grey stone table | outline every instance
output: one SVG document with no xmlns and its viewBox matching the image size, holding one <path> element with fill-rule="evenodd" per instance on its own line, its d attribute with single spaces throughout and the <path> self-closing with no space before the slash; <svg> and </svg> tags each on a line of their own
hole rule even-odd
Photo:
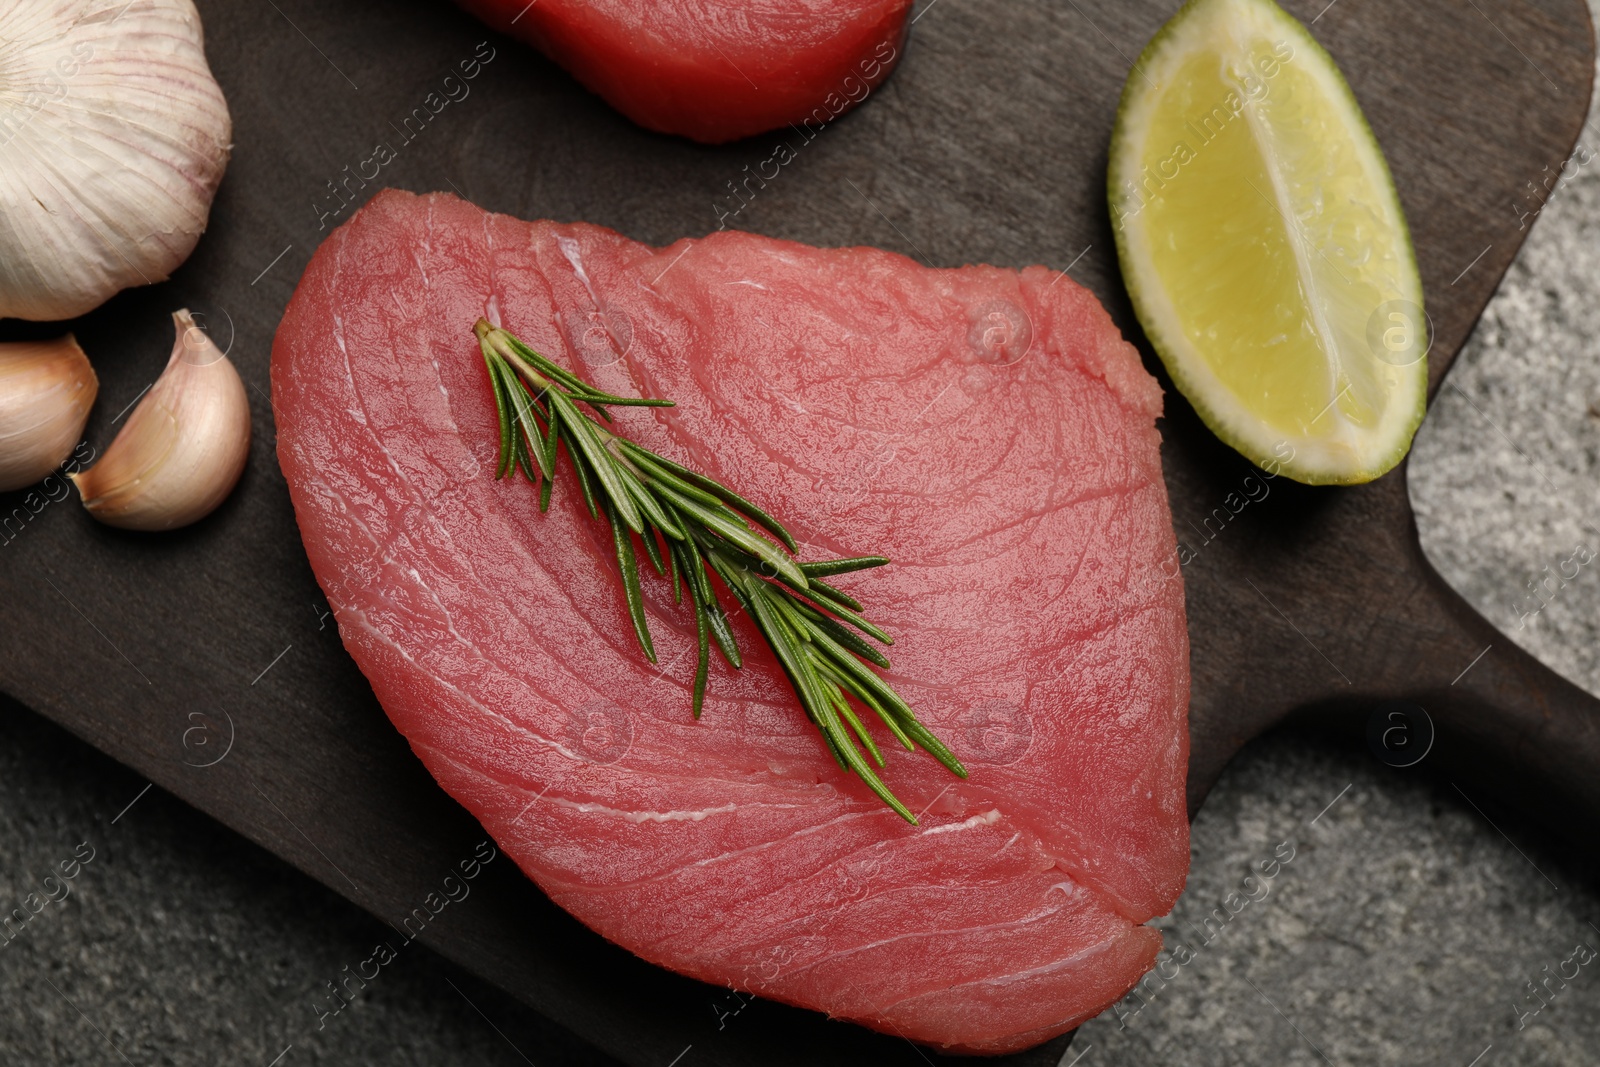
<svg viewBox="0 0 1600 1067">
<path fill-rule="evenodd" d="M 1535 827 L 1487 810 L 1422 767 L 1397 772 L 1333 739 L 1283 733 L 1252 745 L 1226 773 L 1195 824 L 1190 889 L 1163 926 L 1174 955 L 1138 995 L 1085 1026 L 1062 1062 L 1085 1067 L 1274 1064 L 1590 1065 L 1600 1060 L 1600 958 L 1581 966 L 1580 943 L 1600 950 L 1600 877 L 1576 866 Z M 419 947 L 337 1015 L 324 1015 L 328 982 L 368 954 L 387 928 L 333 894 L 15 705 L 0 704 L 0 912 L 32 893 L 58 897 L 0 951 L 0 1064 L 239 1064 L 596 1065 L 610 1062 L 552 1025 Z M 1600 688 L 1600 564 L 1565 583 L 1546 579 L 1581 543 L 1600 551 L 1600 165 L 1600 124 L 1590 125 L 1581 152 L 1552 178 L 1530 240 L 1429 414 L 1411 464 L 1411 487 L 1427 552 L 1443 574 L 1512 640 L 1595 693 Z"/>
</svg>

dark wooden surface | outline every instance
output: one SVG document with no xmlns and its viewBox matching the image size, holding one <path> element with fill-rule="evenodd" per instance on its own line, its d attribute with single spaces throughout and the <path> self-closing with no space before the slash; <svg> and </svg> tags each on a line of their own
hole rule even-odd
<svg viewBox="0 0 1600 1067">
<path fill-rule="evenodd" d="M 94 525 L 74 502 L 49 503 L 0 549 L 0 688 L 392 923 L 411 910 L 483 834 L 435 785 L 390 726 L 339 643 L 306 563 L 275 456 L 266 367 L 277 318 L 316 243 L 327 184 L 357 165 L 487 34 L 445 2 L 279 0 L 277 6 L 201 0 L 211 57 L 235 114 L 237 149 L 206 240 L 171 283 L 120 297 L 73 326 L 100 372 L 103 390 L 87 436 L 103 449 L 118 414 L 160 370 L 171 342 L 167 314 L 180 305 L 201 312 L 250 385 L 255 423 L 252 460 L 239 492 L 211 519 L 172 536 L 134 536 Z M 1359 725 L 1380 699 L 1405 696 L 1428 706 L 1441 733 L 1432 761 L 1503 798 L 1590 828 L 1600 813 L 1600 721 L 1595 703 L 1513 648 L 1432 575 L 1419 550 L 1401 471 L 1365 488 L 1313 490 L 1276 481 L 1271 496 L 1234 519 L 1186 568 L 1194 673 L 1191 803 L 1196 806 L 1238 745 L 1292 713 Z M 1117 275 L 1103 197 L 1104 150 L 1127 66 L 1176 2 L 940 0 L 917 21 L 903 68 L 857 112 L 821 134 L 733 222 L 739 227 L 824 245 L 875 244 L 939 265 L 1043 263 L 1066 269 L 1101 296 L 1130 336 L 1139 337 Z M 1431 367 L 1437 384 L 1519 246 L 1527 184 L 1564 161 L 1586 113 L 1594 53 L 1584 0 L 1337 0 L 1313 27 L 1345 68 L 1392 163 L 1413 228 L 1436 335 Z M 418 190 L 454 189 L 486 207 L 529 217 L 588 219 L 656 244 L 714 229 L 726 183 L 772 153 L 776 136 L 712 150 L 638 131 L 521 45 L 495 38 L 496 58 L 385 170 L 381 182 Z M 921 1063 L 908 1043 L 762 1002 L 717 1023 L 718 991 L 645 965 L 579 927 L 503 862 L 491 866 L 470 901 L 440 917 L 424 940 L 631 1064 L 696 1064 Z M 1169 391 L 1164 454 L 1176 525 L 1183 538 L 1251 472 Z M 1015 1058 L 1018 1064 L 1054 1064 L 1063 1041 Z M 1289 9 L 1310 21 L 1326 0 L 1296 1 Z M 57 332 L 6 322 L 4 338 Z M 1495 647 L 1456 684 L 1451 682 L 1491 642 Z M 24 503 L 16 493 L 0 499 L 0 514 Z"/>
</svg>

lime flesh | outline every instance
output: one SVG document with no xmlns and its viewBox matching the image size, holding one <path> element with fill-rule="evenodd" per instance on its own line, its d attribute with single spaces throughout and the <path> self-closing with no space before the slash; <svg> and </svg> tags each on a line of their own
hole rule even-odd
<svg viewBox="0 0 1600 1067">
<path fill-rule="evenodd" d="M 1121 267 L 1139 319 L 1178 388 L 1217 435 L 1256 464 L 1307 483 L 1359 483 L 1379 477 L 1405 456 L 1425 408 L 1429 330 L 1408 229 L 1382 152 L 1336 63 L 1301 25 L 1270 0 L 1190 0 L 1145 48 L 1124 90 L 1110 153 L 1108 190 Z"/>
</svg>

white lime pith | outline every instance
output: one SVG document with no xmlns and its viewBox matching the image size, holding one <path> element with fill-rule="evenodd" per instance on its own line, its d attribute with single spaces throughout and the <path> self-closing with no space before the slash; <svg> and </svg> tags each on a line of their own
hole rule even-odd
<svg viewBox="0 0 1600 1067">
<path fill-rule="evenodd" d="M 1309 484 L 1366 482 L 1393 468 L 1407 452 L 1426 405 L 1428 330 L 1421 285 L 1406 223 L 1388 167 L 1355 98 L 1332 59 L 1303 26 L 1270 0 L 1190 0 L 1147 46 L 1128 78 L 1111 143 L 1108 192 L 1122 272 L 1141 323 L 1176 385 L 1216 434 L 1252 461 Z"/>
</svg>

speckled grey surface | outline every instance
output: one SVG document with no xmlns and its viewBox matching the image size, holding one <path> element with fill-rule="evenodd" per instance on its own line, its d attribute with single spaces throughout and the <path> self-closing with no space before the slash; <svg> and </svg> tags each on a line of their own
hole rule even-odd
<svg viewBox="0 0 1600 1067">
<path fill-rule="evenodd" d="M 599 1067 L 612 1061 L 420 947 L 411 947 L 341 1013 L 318 1020 L 329 999 L 326 984 L 366 957 L 392 930 L 272 856 L 159 790 L 143 792 L 146 782 L 29 712 L 0 699 L 0 912 L 25 907 L 29 893 L 44 907 L 0 944 L 0 1064 L 10 1067 L 80 1064 L 269 1065 L 292 1067 L 309 1064 L 475 1065 Z M 76 852 L 93 857 L 67 881 L 59 866 Z"/>
<path fill-rule="evenodd" d="M 1409 485 L 1425 551 L 1436 567 L 1476 608 L 1513 640 L 1579 685 L 1600 694 L 1600 325 L 1600 125 L 1594 107 L 1572 160 L 1530 163 L 1529 178 L 1550 191 L 1526 243 L 1438 395 L 1414 447 Z M 1532 190 L 1519 205 L 1507 205 L 1508 232 L 1517 225 L 1516 216 L 1537 204 Z"/>
<path fill-rule="evenodd" d="M 1600 956 L 1582 964 L 1591 949 L 1600 954 L 1600 902 L 1560 855 L 1496 812 L 1492 815 L 1505 837 L 1451 785 L 1383 766 L 1366 753 L 1303 737 L 1276 736 L 1249 747 L 1211 794 L 1194 828 L 1191 882 L 1173 915 L 1159 922 L 1169 943 L 1155 977 L 1111 1011 L 1083 1027 L 1064 1064 L 1081 1055 L 1083 1067 L 1222 1067 L 1242 1064 L 1439 1065 L 1591 1067 L 1600 1056 Z M 1535 1000 L 1527 985 L 1554 974 L 1544 998 Z"/>
<path fill-rule="evenodd" d="M 1164 928 L 1175 953 L 1142 992 L 1083 1028 L 1063 1065 L 1351 1064 L 1590 1065 L 1600 1060 L 1600 958 L 1581 966 L 1580 943 L 1600 951 L 1600 902 L 1593 871 L 1577 870 L 1530 828 L 1415 770 L 1404 773 L 1315 737 L 1278 735 L 1251 746 L 1224 776 L 1195 824 L 1191 887 Z M 0 1064 L 495 1064 L 584 1065 L 608 1063 L 559 1030 L 419 948 L 320 1030 L 313 1006 L 345 964 L 366 957 L 385 929 L 350 904 L 176 801 L 19 708 L 0 701 L 0 912 L 61 893 L 0 948 Z M 1593 692 L 1600 689 L 1600 558 L 1566 582 L 1556 576 L 1581 544 L 1600 553 L 1600 155 L 1600 130 L 1592 123 L 1560 180 L 1561 160 L 1531 162 L 1529 179 L 1554 185 L 1523 252 L 1445 386 L 1417 442 L 1410 478 L 1426 552 L 1451 582 L 1512 639 Z M 94 855 L 63 887 L 58 868 L 85 842 Z M 1507 206 L 1508 231 L 1539 201 Z"/>
</svg>

